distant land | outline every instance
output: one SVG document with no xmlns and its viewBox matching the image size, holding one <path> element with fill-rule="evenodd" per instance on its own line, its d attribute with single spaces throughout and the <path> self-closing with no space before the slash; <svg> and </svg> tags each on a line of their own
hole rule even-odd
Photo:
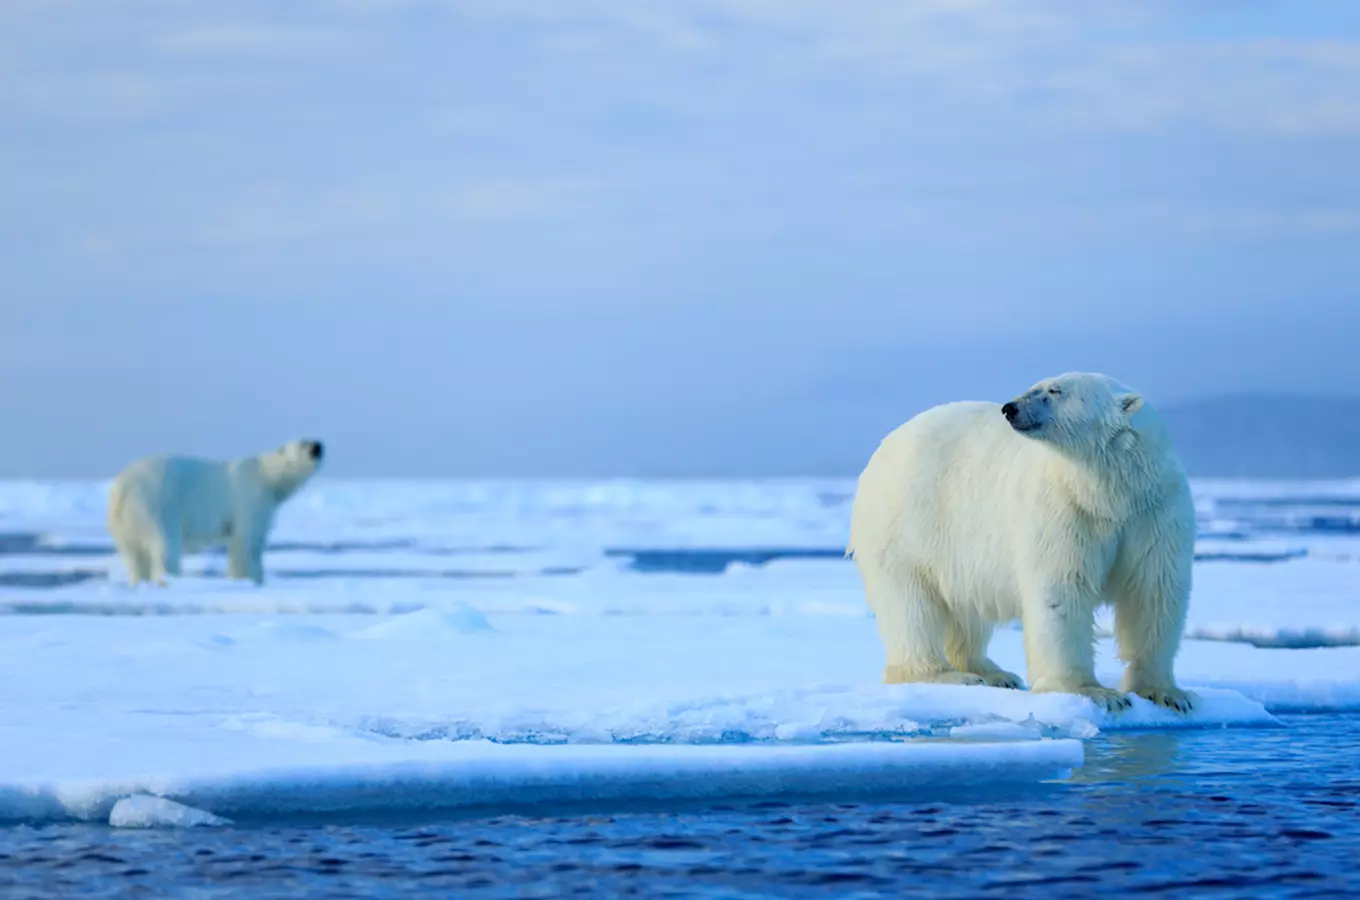
<svg viewBox="0 0 1360 900">
<path fill-rule="evenodd" d="M 1240 394 L 1220 396 L 1163 407 L 1160 411 L 1191 477 L 1292 478 L 1335 478 L 1360 477 L 1360 397 L 1261 395 Z"/>
</svg>

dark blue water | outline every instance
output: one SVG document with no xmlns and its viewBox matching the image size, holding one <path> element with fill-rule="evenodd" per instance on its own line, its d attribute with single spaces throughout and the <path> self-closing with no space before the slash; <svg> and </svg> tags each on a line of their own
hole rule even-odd
<svg viewBox="0 0 1360 900">
<path fill-rule="evenodd" d="M 1066 897 L 1122 896 L 1282 898 L 1360 896 L 1360 716 L 1287 717 L 1285 729 L 1114 734 L 1088 742 L 1088 764 L 1071 780 L 1000 797 L 951 802 L 864 804 L 746 803 L 680 810 L 576 811 L 466 819 L 355 823 L 249 823 L 218 830 L 125 832 L 84 824 L 0 830 L 0 896 L 7 898 L 69 896 L 104 897 L 464 896 L 519 897 L 589 896 L 694 897 Z"/>
</svg>

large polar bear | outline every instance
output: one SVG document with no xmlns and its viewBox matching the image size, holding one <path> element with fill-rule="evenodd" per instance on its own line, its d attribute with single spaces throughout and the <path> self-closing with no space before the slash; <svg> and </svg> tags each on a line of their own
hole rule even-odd
<svg viewBox="0 0 1360 900">
<path fill-rule="evenodd" d="M 1071 373 L 1043 381 L 1003 406 L 987 402 L 953 402 L 923 412 L 885 437 L 858 480 L 848 548 L 861 574 L 887 657 L 884 682 L 935 682 L 1020 687 L 1020 679 L 991 662 L 986 653 L 995 624 L 1021 619 L 1031 689 L 1085 695 L 1109 711 L 1129 707 L 1128 691 L 1178 711 L 1189 711 L 1192 698 L 1176 686 L 1173 670 L 1187 612 L 1196 525 L 1188 482 L 1160 419 L 1140 395 L 1103 374 Z M 1100 686 L 1094 674 L 1094 613 L 1104 603 L 1113 605 L 1118 652 L 1127 665 L 1120 692 Z"/>
<path fill-rule="evenodd" d="M 228 576 L 263 583 L 262 556 L 276 509 L 319 469 L 324 453 L 323 444 L 312 440 L 297 440 L 264 454 L 227 461 L 178 456 L 149 457 L 130 464 L 115 480 L 110 495 L 107 524 L 126 566 L 132 586 L 151 579 L 164 586 L 166 575 L 180 576 L 182 555 L 226 543 L 229 553 Z"/>
</svg>

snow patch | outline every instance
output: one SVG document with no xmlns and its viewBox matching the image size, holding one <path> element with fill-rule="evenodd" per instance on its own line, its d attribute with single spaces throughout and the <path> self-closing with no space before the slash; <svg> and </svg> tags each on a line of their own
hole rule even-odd
<svg viewBox="0 0 1360 900">
<path fill-rule="evenodd" d="M 412 640 L 438 640 L 445 635 L 463 635 L 495 631 L 484 614 L 464 604 L 460 604 L 448 609 L 426 609 L 394 616 L 385 621 L 358 631 L 352 636 L 359 639 L 393 641 Z"/>
</svg>

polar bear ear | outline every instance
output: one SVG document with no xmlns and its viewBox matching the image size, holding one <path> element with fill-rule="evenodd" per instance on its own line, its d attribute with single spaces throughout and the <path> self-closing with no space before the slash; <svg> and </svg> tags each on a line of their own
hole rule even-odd
<svg viewBox="0 0 1360 900">
<path fill-rule="evenodd" d="M 1120 395 L 1116 398 L 1122 410 L 1125 414 L 1131 416 L 1143 407 L 1144 402 L 1143 398 L 1138 393 L 1125 393 Z"/>
</svg>

